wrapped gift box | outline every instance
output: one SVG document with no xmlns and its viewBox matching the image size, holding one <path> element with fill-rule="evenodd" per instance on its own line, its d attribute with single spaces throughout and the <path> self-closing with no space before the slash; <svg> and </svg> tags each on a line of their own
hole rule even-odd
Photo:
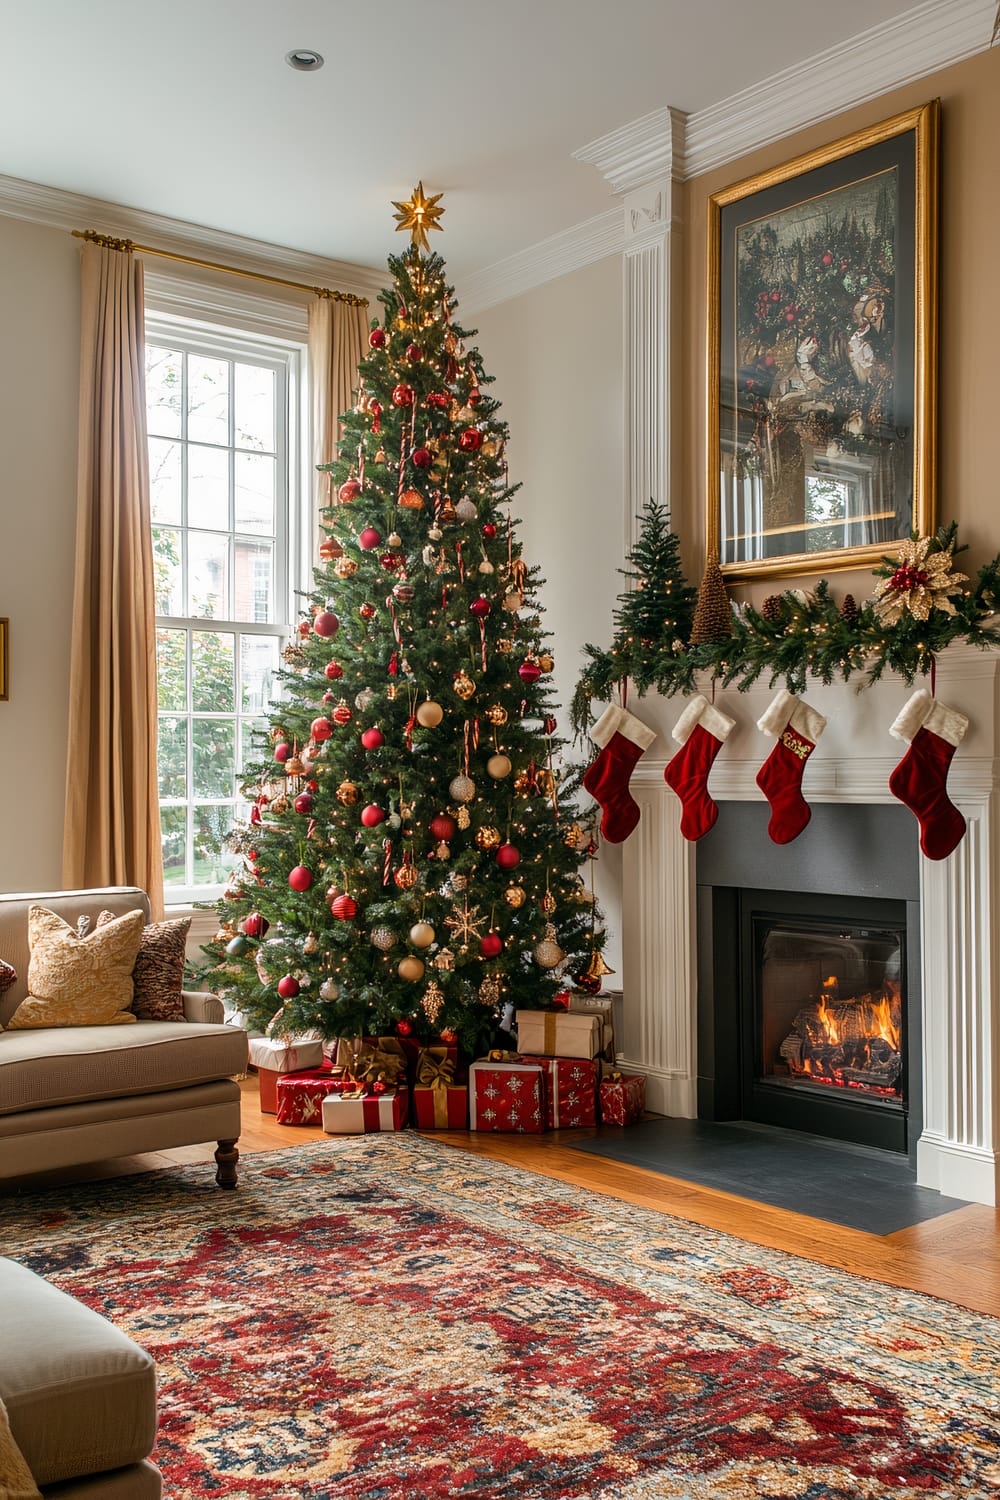
<svg viewBox="0 0 1000 1500">
<path fill-rule="evenodd" d="M 637 1123 L 642 1120 L 645 1104 L 645 1076 L 633 1075 L 610 1071 L 601 1079 L 598 1090 L 601 1119 L 604 1124 L 623 1126 Z"/>
<path fill-rule="evenodd" d="M 317 1126 L 321 1125 L 321 1108 L 323 1100 L 331 1093 L 336 1093 L 353 1086 L 341 1072 L 327 1064 L 322 1067 L 279 1076 L 277 1083 L 277 1124 Z"/>
<path fill-rule="evenodd" d="M 565 1011 L 517 1010 L 516 1015 L 518 1052 L 524 1055 L 593 1059 L 600 1054 L 602 1043 L 601 1019 L 598 1015 L 573 1013 Z"/>
<path fill-rule="evenodd" d="M 422 1049 L 418 1059 L 416 1069 L 416 1081 L 412 1091 L 414 1120 L 419 1128 L 429 1129 L 466 1128 L 468 1112 L 468 1088 L 466 1082 L 457 1078 L 457 1047 L 443 1045 Z"/>
<path fill-rule="evenodd" d="M 330 1093 L 322 1100 L 322 1123 L 324 1131 L 331 1134 L 364 1133 L 399 1130 L 405 1127 L 408 1111 L 408 1092 L 406 1086 L 396 1089 L 390 1089 L 378 1095 L 350 1090 L 344 1093 Z"/>
<path fill-rule="evenodd" d="M 279 1076 L 315 1067 L 322 1067 L 324 1061 L 322 1043 L 316 1040 L 256 1037 L 249 1041 L 249 1062 L 259 1071 L 260 1107 L 263 1113 L 275 1114 L 277 1110 L 277 1084 Z"/>
<path fill-rule="evenodd" d="M 609 1063 L 614 1063 L 615 1055 L 613 1008 L 612 996 L 602 994 L 593 996 L 571 991 L 568 1001 L 569 1013 L 592 1014 L 597 1015 L 601 1022 L 601 1043 L 599 1056 Z"/>
<path fill-rule="evenodd" d="M 469 1123 L 472 1130 L 483 1131 L 540 1133 L 544 1127 L 546 1108 L 544 1071 L 537 1062 L 527 1062 L 520 1058 L 516 1060 L 483 1059 L 472 1064 L 469 1073 Z"/>
<path fill-rule="evenodd" d="M 335 1064 L 349 1072 L 363 1072 L 367 1061 L 377 1056 L 385 1060 L 393 1058 L 398 1059 L 397 1068 L 399 1082 L 405 1084 L 414 1071 L 421 1046 L 414 1038 L 384 1037 L 365 1037 L 361 1038 L 342 1038 L 336 1043 Z M 388 1077 L 384 1080 L 391 1083 L 396 1081 Z"/>
<path fill-rule="evenodd" d="M 545 1124 L 548 1129 L 596 1125 L 596 1098 L 599 1070 L 599 1064 L 595 1059 L 525 1057 L 524 1061 L 537 1063 L 545 1072 L 547 1080 L 546 1093 Z"/>
</svg>

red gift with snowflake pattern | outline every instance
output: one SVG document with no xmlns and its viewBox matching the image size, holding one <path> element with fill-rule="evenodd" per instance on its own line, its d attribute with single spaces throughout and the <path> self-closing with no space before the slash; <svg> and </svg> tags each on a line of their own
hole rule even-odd
<svg viewBox="0 0 1000 1500">
<path fill-rule="evenodd" d="M 625 1126 L 641 1122 L 645 1107 L 645 1076 L 624 1074 L 615 1070 L 605 1074 L 598 1085 L 601 1122 L 605 1124 Z"/>
<path fill-rule="evenodd" d="M 277 1082 L 277 1099 L 276 1124 L 319 1127 L 322 1123 L 322 1104 L 327 1095 L 339 1092 L 354 1085 L 342 1075 L 327 1065 L 322 1068 L 310 1069 L 280 1076 Z"/>
<path fill-rule="evenodd" d="M 596 1096 L 600 1062 L 588 1059 L 535 1056 L 526 1056 L 524 1060 L 538 1064 L 544 1071 L 547 1079 L 546 1092 L 545 1129 L 596 1125 Z"/>
<path fill-rule="evenodd" d="M 546 1112 L 546 1074 L 537 1062 L 528 1062 L 515 1054 L 499 1053 L 472 1063 L 469 1072 L 469 1124 L 473 1131 L 515 1133 L 539 1133 L 543 1130 Z"/>
</svg>

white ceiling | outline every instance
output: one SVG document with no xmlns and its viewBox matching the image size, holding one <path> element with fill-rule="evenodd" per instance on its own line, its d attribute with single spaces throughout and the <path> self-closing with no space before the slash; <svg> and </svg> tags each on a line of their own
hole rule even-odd
<svg viewBox="0 0 1000 1500">
<path fill-rule="evenodd" d="M 405 197 L 420 177 L 427 192 L 445 192 L 445 235 L 432 237 L 447 257 L 452 277 L 469 274 L 610 208 L 610 191 L 592 166 L 572 160 L 571 151 L 667 103 L 689 113 L 703 108 L 913 7 L 905 0 L 569 0 L 378 0 L 378 4 L 321 0 L 0 0 L 0 172 L 20 178 L 360 265 L 381 266 L 395 239 L 389 199 Z M 283 56 L 297 46 L 317 49 L 327 62 L 316 74 L 295 73 Z"/>
</svg>

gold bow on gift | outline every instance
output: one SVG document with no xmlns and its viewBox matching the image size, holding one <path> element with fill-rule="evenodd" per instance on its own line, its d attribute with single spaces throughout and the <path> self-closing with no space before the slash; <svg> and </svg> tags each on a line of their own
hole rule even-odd
<svg viewBox="0 0 1000 1500">
<path fill-rule="evenodd" d="M 486 1060 L 490 1062 L 516 1062 L 521 1060 L 521 1054 L 513 1051 L 508 1051 L 500 1049 L 494 1049 L 488 1052 Z"/>
<path fill-rule="evenodd" d="M 618 1070 L 611 1070 L 604 1075 L 603 1081 L 607 1081 L 615 1083 L 623 1081 L 623 1074 Z"/>
<path fill-rule="evenodd" d="M 378 1081 L 392 1088 L 397 1086 L 400 1074 L 405 1070 L 405 1059 L 394 1054 L 379 1050 L 374 1050 L 359 1057 L 355 1062 L 353 1076 L 356 1082 L 370 1086 Z"/>
<path fill-rule="evenodd" d="M 424 1051 L 418 1060 L 416 1078 L 418 1086 L 436 1089 L 446 1089 L 454 1083 L 455 1075 L 455 1061 L 447 1056 L 440 1058 L 434 1056 L 432 1052 Z"/>
</svg>

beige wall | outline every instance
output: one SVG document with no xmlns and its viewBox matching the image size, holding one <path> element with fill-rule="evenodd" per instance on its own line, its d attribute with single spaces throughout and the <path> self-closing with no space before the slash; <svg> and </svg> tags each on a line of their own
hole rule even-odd
<svg viewBox="0 0 1000 1500">
<path fill-rule="evenodd" d="M 997 248 L 1000 243 L 1000 52 L 999 48 L 886 95 L 688 183 L 684 192 L 685 251 L 684 262 L 685 306 L 682 416 L 683 482 L 674 513 L 692 576 L 697 579 L 704 556 L 706 447 L 705 435 L 706 265 L 707 200 L 712 192 L 938 96 L 942 103 L 939 334 L 939 460 L 937 493 L 939 521 L 957 520 L 974 568 L 1000 549 L 1000 521 L 995 432 L 998 394 L 997 350 L 1000 339 L 1000 277 L 997 273 Z M 836 597 L 849 590 L 864 598 L 870 591 L 871 575 L 842 573 L 833 578 Z M 756 598 L 796 583 L 788 579 L 735 592 Z"/>
<path fill-rule="evenodd" d="M 60 885 L 74 548 L 79 344 L 79 264 L 77 248 L 69 233 L 0 217 L 0 326 L 4 356 L 0 366 L 0 615 L 10 618 L 10 700 L 0 703 L 0 763 L 3 769 L 4 798 L 0 822 L 0 890 L 57 890 Z"/>
<path fill-rule="evenodd" d="M 561 278 L 479 315 L 477 343 L 511 431 L 508 453 L 511 481 L 524 483 L 514 502 L 526 562 L 539 565 L 546 582 L 541 592 L 544 627 L 551 633 L 560 730 L 567 731 L 567 705 L 582 664 L 580 649 L 587 640 L 604 646 L 611 641 L 611 613 L 624 581 L 616 571 L 624 561 L 622 266 L 615 256 Z M 609 928 L 608 959 L 620 974 L 618 897 L 620 851 L 605 845 L 598 866 L 598 894 L 604 906 Z"/>
</svg>

